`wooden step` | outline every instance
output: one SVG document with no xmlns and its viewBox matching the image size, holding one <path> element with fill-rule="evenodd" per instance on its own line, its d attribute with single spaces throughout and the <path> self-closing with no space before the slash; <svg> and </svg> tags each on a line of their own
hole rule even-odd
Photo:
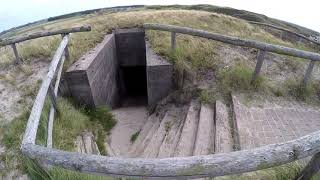
<svg viewBox="0 0 320 180">
<path fill-rule="evenodd" d="M 142 129 L 141 129 L 139 134 L 137 138 L 133 144 L 130 148 L 129 152 L 129 156 L 135 156 L 136 152 L 142 145 L 143 147 L 143 143 L 149 132 L 151 130 L 155 123 L 157 123 L 156 121 L 160 120 L 159 119 L 156 115 L 155 113 L 148 117 L 148 118 L 145 124 Z"/>
<path fill-rule="evenodd" d="M 160 120 L 159 118 L 161 117 L 157 117 L 156 115 L 155 115 L 150 118 L 154 118 L 154 120 L 151 127 L 144 138 L 143 139 L 139 146 L 137 146 L 137 148 L 132 152 L 131 156 L 134 157 L 140 157 L 144 151 L 147 146 L 150 142 L 155 132 L 156 132 L 160 125 Z"/>
<path fill-rule="evenodd" d="M 76 138 L 76 142 L 77 150 L 79 153 L 92 154 L 100 155 L 100 152 L 96 143 L 95 138 L 92 132 L 84 132 Z"/>
<path fill-rule="evenodd" d="M 228 110 L 225 104 L 220 101 L 216 101 L 216 126 L 215 145 L 215 153 L 225 153 L 233 151 L 233 145 L 232 132 L 231 125 L 229 117 Z"/>
<path fill-rule="evenodd" d="M 214 111 L 212 107 L 209 105 L 203 104 L 201 105 L 200 116 L 198 126 L 197 134 L 195 142 L 195 146 L 194 148 L 193 155 L 205 155 L 210 154 L 214 152 L 214 129 L 215 131 L 214 124 Z"/>
<path fill-rule="evenodd" d="M 197 102 L 195 101 L 191 101 L 189 109 L 187 115 L 181 134 L 178 144 L 175 150 L 174 156 L 180 157 L 185 156 L 192 156 L 193 154 L 194 145 L 196 137 L 197 131 L 197 127 L 199 119 L 199 106 Z"/>
<path fill-rule="evenodd" d="M 170 129 L 164 139 L 162 143 L 158 154 L 158 158 L 172 157 L 174 153 L 174 151 L 178 143 L 182 129 L 186 114 L 185 108 L 179 107 L 181 108 L 175 108 L 175 109 L 171 116 L 172 116 L 173 122 L 170 126 Z"/>
<path fill-rule="evenodd" d="M 159 128 L 157 130 L 154 134 L 145 150 L 142 155 L 141 157 L 150 158 L 154 158 L 158 156 L 158 153 L 161 145 L 166 136 L 170 129 L 171 125 L 173 125 L 174 121 L 174 117 L 169 110 L 165 115 L 163 119 L 160 124 Z"/>
</svg>

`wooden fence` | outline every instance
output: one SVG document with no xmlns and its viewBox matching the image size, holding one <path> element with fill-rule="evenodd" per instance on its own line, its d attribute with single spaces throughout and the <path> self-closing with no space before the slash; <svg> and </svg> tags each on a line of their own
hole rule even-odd
<svg viewBox="0 0 320 180">
<path fill-rule="evenodd" d="M 70 33 L 83 32 L 87 31 L 91 31 L 91 27 L 89 26 L 80 26 L 82 27 L 77 27 L 65 29 L 59 29 L 61 30 L 43 32 L 35 33 L 24 36 L 11 38 L 7 39 L 2 39 L 4 40 L 0 41 L 0 47 L 10 45 L 12 48 L 16 59 L 15 62 L 17 64 L 21 63 L 21 60 L 18 53 L 16 46 L 16 44 L 21 42 L 25 41 L 42 37 L 57 35 L 61 34 L 62 36 Z M 68 51 L 66 55 L 69 56 Z"/>
<path fill-rule="evenodd" d="M 285 32 L 292 34 L 294 34 L 296 36 L 306 40 L 313 43 L 317 45 L 320 45 L 320 43 L 314 40 L 313 40 L 306 36 L 302 34 L 295 32 L 291 31 L 291 30 L 280 27 L 265 23 L 258 22 L 252 21 L 248 21 L 249 23 L 261 26 L 263 26 L 279 30 Z"/>
<path fill-rule="evenodd" d="M 288 163 L 310 156 L 314 155 L 310 163 L 302 172 L 297 179 L 307 179 L 313 175 L 318 169 L 319 158 L 320 146 L 320 131 L 312 133 L 294 140 L 282 143 L 268 145 L 253 149 L 224 153 L 199 156 L 181 157 L 176 157 L 156 159 L 113 157 L 77 153 L 59 150 L 52 148 L 52 137 L 47 147 L 40 146 L 35 144 L 37 131 L 44 102 L 57 68 L 61 75 L 61 65 L 64 60 L 60 60 L 67 46 L 69 38 L 67 34 L 63 39 L 51 62 L 49 72 L 43 81 L 33 106 L 26 128 L 21 147 L 22 153 L 30 158 L 46 164 L 72 170 L 88 173 L 102 175 L 107 175 L 117 177 L 140 178 L 173 179 L 199 178 L 204 177 L 212 177 L 236 174 L 264 169 Z M 155 24 L 145 24 L 143 28 L 148 29 L 159 30 L 172 32 L 171 37 L 171 42 L 172 48 L 176 48 L 176 33 L 188 34 L 195 36 L 202 37 L 235 45 L 255 48 L 260 50 L 255 74 L 259 73 L 263 60 L 264 53 L 268 51 L 276 53 L 311 59 L 312 62 L 320 60 L 320 54 L 295 49 L 286 47 L 232 37 L 184 27 Z M 59 81 L 57 77 L 55 87 L 51 94 L 55 95 Z M 60 68 L 57 67 L 60 61 Z M 48 129 L 52 132 L 52 127 Z"/>
</svg>

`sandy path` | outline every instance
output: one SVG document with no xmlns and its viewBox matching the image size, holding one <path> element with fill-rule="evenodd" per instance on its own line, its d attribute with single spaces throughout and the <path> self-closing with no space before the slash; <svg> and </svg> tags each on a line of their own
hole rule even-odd
<svg viewBox="0 0 320 180">
<path fill-rule="evenodd" d="M 146 107 L 142 106 L 137 106 L 139 107 L 124 107 L 117 109 L 113 110 L 112 112 L 117 120 L 117 122 L 116 126 L 112 129 L 110 137 L 110 145 L 113 149 L 115 154 L 118 156 L 123 156 L 127 154 L 132 144 L 130 141 L 131 136 L 142 128 L 145 123 L 147 119 L 147 112 Z"/>
</svg>

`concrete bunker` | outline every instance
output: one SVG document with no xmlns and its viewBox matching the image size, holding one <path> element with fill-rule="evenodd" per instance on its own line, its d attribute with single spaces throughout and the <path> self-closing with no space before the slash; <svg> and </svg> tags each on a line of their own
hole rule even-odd
<svg viewBox="0 0 320 180">
<path fill-rule="evenodd" d="M 168 95 L 172 87 L 172 74 L 173 69 L 172 65 L 163 58 L 154 53 L 150 47 L 149 43 L 145 39 L 145 29 L 133 28 L 131 29 L 117 29 L 111 34 L 106 35 L 103 41 L 73 64 L 66 72 L 66 79 L 71 95 L 77 103 L 90 107 L 94 107 L 102 105 L 107 105 L 113 108 L 121 106 L 134 105 L 148 105 L 153 106 L 161 99 Z"/>
</svg>

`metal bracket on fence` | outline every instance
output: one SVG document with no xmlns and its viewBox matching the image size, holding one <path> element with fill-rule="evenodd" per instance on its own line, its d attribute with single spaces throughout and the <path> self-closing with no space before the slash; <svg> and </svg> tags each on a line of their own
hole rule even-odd
<svg viewBox="0 0 320 180">
<path fill-rule="evenodd" d="M 258 53 L 256 66 L 254 72 L 252 76 L 252 80 L 251 83 L 255 82 L 261 70 L 261 68 L 263 64 L 264 58 L 266 54 L 266 51 L 262 50 L 259 50 L 259 53 Z"/>
<path fill-rule="evenodd" d="M 302 82 L 302 86 L 306 87 L 309 79 L 310 79 L 312 71 L 314 67 L 315 63 L 315 61 L 310 61 L 310 62 L 307 69 L 304 77 Z"/>
<path fill-rule="evenodd" d="M 176 33 L 175 32 L 171 32 L 171 50 L 175 50 L 176 48 Z"/>
<path fill-rule="evenodd" d="M 15 42 L 14 44 L 11 44 L 11 46 L 13 50 L 16 60 L 15 59 L 15 64 L 20 64 L 21 62 L 21 60 L 18 53 Z"/>
</svg>

